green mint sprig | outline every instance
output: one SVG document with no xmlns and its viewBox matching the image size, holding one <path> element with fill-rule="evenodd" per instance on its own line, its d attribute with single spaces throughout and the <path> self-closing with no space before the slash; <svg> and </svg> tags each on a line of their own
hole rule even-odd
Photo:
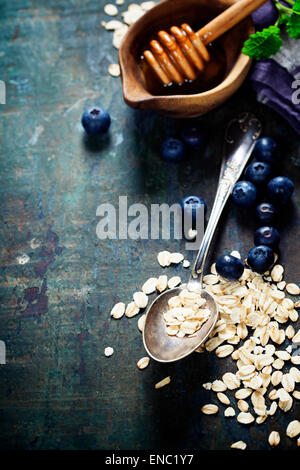
<svg viewBox="0 0 300 470">
<path fill-rule="evenodd" d="M 288 7 L 280 3 L 279 0 L 273 0 L 278 10 L 278 18 L 275 24 L 268 27 L 251 35 L 244 45 L 242 52 L 246 55 L 253 59 L 262 60 L 274 55 L 279 50 L 282 45 L 282 41 L 281 34 L 284 28 L 287 32 L 289 36 L 295 39 L 300 39 L 300 0 L 285 0 L 292 8 Z"/>
</svg>

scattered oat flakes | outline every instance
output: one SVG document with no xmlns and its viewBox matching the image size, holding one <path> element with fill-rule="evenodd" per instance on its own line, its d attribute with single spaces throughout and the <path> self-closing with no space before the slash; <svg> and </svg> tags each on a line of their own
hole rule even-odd
<svg viewBox="0 0 300 470">
<path fill-rule="evenodd" d="M 141 6 L 141 8 L 145 11 L 149 11 L 151 9 L 155 6 L 155 1 L 144 1 L 146 2 L 142 2 L 140 6 Z"/>
<path fill-rule="evenodd" d="M 272 416 L 276 413 L 277 409 L 278 406 L 276 401 L 273 401 L 268 412 L 268 415 Z"/>
<path fill-rule="evenodd" d="M 140 5 L 135 4 L 131 4 L 130 6 L 129 4 L 128 10 L 122 13 L 123 19 L 124 17 L 124 22 L 129 25 L 129 26 L 133 24 L 144 14 L 144 10 L 140 7 Z"/>
<path fill-rule="evenodd" d="M 216 350 L 216 354 L 219 358 L 223 358 L 228 356 L 229 355 L 233 352 L 234 348 L 232 345 L 222 345 L 224 346 L 219 346 Z"/>
<path fill-rule="evenodd" d="M 272 367 L 278 370 L 282 369 L 284 365 L 284 361 L 280 359 L 276 359 L 272 364 Z"/>
<path fill-rule="evenodd" d="M 181 278 L 178 276 L 174 276 L 170 278 L 168 282 L 168 287 L 171 289 L 177 287 L 181 282 Z"/>
<path fill-rule="evenodd" d="M 143 292 L 139 291 L 139 292 L 134 293 L 133 298 L 135 303 L 137 307 L 141 309 L 146 308 L 146 307 L 148 304 L 148 296 Z"/>
<path fill-rule="evenodd" d="M 151 278 L 149 278 L 144 284 L 142 288 L 142 291 L 147 295 L 152 293 L 155 292 L 158 279 L 153 277 Z"/>
<path fill-rule="evenodd" d="M 108 71 L 111 76 L 116 77 L 120 76 L 120 68 L 119 64 L 110 64 L 108 68 Z"/>
<path fill-rule="evenodd" d="M 295 367 L 291 367 L 289 371 L 289 373 L 293 378 L 295 382 L 295 383 L 299 383 L 300 381 L 300 371 L 299 369 Z"/>
<path fill-rule="evenodd" d="M 230 401 L 228 397 L 223 393 L 222 392 L 218 392 L 217 395 L 218 398 L 221 403 L 228 405 L 230 405 Z"/>
<path fill-rule="evenodd" d="M 231 446 L 231 448 L 235 449 L 244 450 L 246 449 L 247 445 L 244 441 L 238 441 L 234 443 Z"/>
<path fill-rule="evenodd" d="M 181 253 L 171 253 L 169 258 L 171 263 L 174 264 L 178 264 L 183 261 L 184 257 Z"/>
<path fill-rule="evenodd" d="M 157 258 L 159 264 L 163 267 L 170 266 L 171 262 L 170 258 L 171 254 L 169 251 L 162 251 L 158 253 Z"/>
<path fill-rule="evenodd" d="M 146 356 L 146 357 L 141 358 L 137 363 L 137 367 L 141 370 L 146 368 L 149 364 L 150 360 L 150 358 Z"/>
<path fill-rule="evenodd" d="M 212 384 L 212 386 L 211 387 L 214 392 L 222 392 L 227 390 L 227 387 L 223 381 L 219 380 L 215 380 Z"/>
<path fill-rule="evenodd" d="M 140 309 L 139 308 L 134 301 L 131 301 L 127 306 L 125 311 L 125 315 L 129 318 L 131 318 L 139 313 Z"/>
<path fill-rule="evenodd" d="M 104 351 L 105 356 L 108 357 L 112 356 L 114 352 L 114 349 L 111 347 L 106 347 Z"/>
<path fill-rule="evenodd" d="M 278 371 L 274 371 L 271 377 L 271 381 L 272 385 L 276 386 L 280 384 L 282 379 L 283 373 L 281 371 L 277 370 Z"/>
<path fill-rule="evenodd" d="M 289 317 L 291 321 L 295 322 L 297 321 L 299 317 L 298 312 L 294 309 L 293 309 L 289 311 Z"/>
<path fill-rule="evenodd" d="M 300 365 L 300 355 L 294 355 L 296 356 L 291 356 L 291 363 L 295 365 Z"/>
<path fill-rule="evenodd" d="M 124 25 L 121 21 L 115 20 L 111 20 L 107 22 L 102 22 L 102 26 L 105 27 L 106 30 L 116 30 L 123 27 Z"/>
<path fill-rule="evenodd" d="M 244 399 L 250 396 L 253 390 L 244 388 L 245 389 L 240 389 L 236 391 L 235 396 L 238 399 Z"/>
<path fill-rule="evenodd" d="M 240 412 L 237 417 L 237 421 L 243 424 L 249 424 L 253 422 L 254 420 L 254 418 L 252 414 L 250 413 Z"/>
<path fill-rule="evenodd" d="M 212 385 L 209 381 L 208 383 L 205 383 L 202 385 L 205 390 L 211 390 Z"/>
<path fill-rule="evenodd" d="M 299 343 L 300 341 L 300 328 L 297 333 L 293 336 L 292 341 L 294 343 Z"/>
<path fill-rule="evenodd" d="M 172 377 L 168 376 L 166 377 L 157 383 L 155 385 L 155 389 L 158 389 L 163 387 L 167 385 L 171 382 L 171 378 Z"/>
<path fill-rule="evenodd" d="M 145 322 L 146 318 L 146 314 L 143 314 L 138 320 L 138 328 L 140 332 L 143 332 Z"/>
<path fill-rule="evenodd" d="M 283 277 L 284 269 L 282 265 L 276 264 L 273 268 L 271 272 L 271 277 L 274 282 L 281 282 Z"/>
<path fill-rule="evenodd" d="M 125 303 L 121 302 L 120 302 L 116 304 L 115 305 L 112 309 L 110 313 L 110 314 L 114 319 L 118 319 L 122 317 L 124 315 L 126 306 L 125 307 Z"/>
<path fill-rule="evenodd" d="M 290 422 L 286 430 L 286 435 L 291 438 L 297 437 L 300 433 L 300 422 L 299 420 L 295 420 L 291 422 Z"/>
<path fill-rule="evenodd" d="M 157 281 L 156 288 L 160 293 L 164 291 L 167 288 L 168 280 L 166 275 L 160 275 Z"/>
<path fill-rule="evenodd" d="M 113 46 L 117 49 L 119 49 L 123 40 L 123 39 L 126 34 L 128 30 L 128 26 L 127 25 L 123 25 L 122 29 L 121 27 L 117 29 L 114 31 L 113 40 Z"/>
<path fill-rule="evenodd" d="M 282 282 L 277 283 L 277 288 L 280 290 L 284 290 L 285 286 L 286 286 L 286 282 L 284 281 L 280 281 Z"/>
<path fill-rule="evenodd" d="M 269 436 L 268 441 L 270 445 L 271 446 L 273 447 L 278 445 L 280 442 L 280 434 L 276 431 L 272 431 Z"/>
<path fill-rule="evenodd" d="M 203 282 L 208 285 L 214 285 L 218 283 L 219 281 L 219 279 L 217 275 L 212 274 L 208 274 L 203 277 Z"/>
<path fill-rule="evenodd" d="M 294 295 L 299 295 L 300 293 L 300 289 L 298 285 L 294 283 L 290 283 L 286 285 L 286 289 L 289 294 Z"/>
<path fill-rule="evenodd" d="M 295 385 L 295 381 L 292 375 L 293 374 L 287 373 L 289 374 L 283 374 L 281 382 L 283 387 L 287 392 L 291 392 L 294 391 Z"/>
<path fill-rule="evenodd" d="M 188 232 L 187 238 L 190 240 L 192 240 L 196 238 L 197 234 L 197 230 L 191 229 L 189 229 Z"/>
<path fill-rule="evenodd" d="M 229 407 L 225 409 L 224 414 L 225 417 L 233 417 L 235 416 L 235 412 L 234 408 L 230 407 Z"/>
<path fill-rule="evenodd" d="M 115 5 L 111 4 L 106 4 L 104 7 L 104 11 L 107 15 L 112 16 L 116 16 L 118 13 L 118 9 Z"/>
<path fill-rule="evenodd" d="M 237 406 L 241 412 L 247 412 L 249 410 L 249 406 L 247 402 L 244 400 L 240 399 L 239 401 L 238 399 Z"/>
<path fill-rule="evenodd" d="M 267 414 L 263 416 L 258 416 L 256 419 L 256 423 L 258 424 L 262 424 L 267 418 L 268 416 Z"/>
<path fill-rule="evenodd" d="M 219 411 L 219 407 L 217 405 L 211 404 L 207 404 L 202 407 L 201 410 L 203 413 L 208 415 L 215 414 Z"/>
<path fill-rule="evenodd" d="M 285 333 L 288 339 L 292 339 L 295 334 L 295 331 L 292 325 L 290 325 L 286 328 Z"/>
<path fill-rule="evenodd" d="M 233 374 L 229 372 L 223 375 L 222 379 L 225 384 L 229 390 L 232 390 L 240 387 L 240 380 Z"/>
</svg>

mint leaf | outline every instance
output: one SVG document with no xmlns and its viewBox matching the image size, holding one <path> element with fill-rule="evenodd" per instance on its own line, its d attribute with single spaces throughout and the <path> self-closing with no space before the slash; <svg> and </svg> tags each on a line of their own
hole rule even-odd
<svg viewBox="0 0 300 470">
<path fill-rule="evenodd" d="M 285 21 L 287 29 L 289 36 L 295 39 L 300 39 L 300 0 L 295 0 L 295 2 L 293 6 L 293 12 Z"/>
<path fill-rule="evenodd" d="M 300 14 L 300 0 L 295 0 L 293 7 L 293 11 L 295 12 L 299 12 Z"/>
<path fill-rule="evenodd" d="M 278 24 L 281 25 L 286 25 L 290 17 L 289 15 L 283 13 L 279 16 L 278 20 Z"/>
<path fill-rule="evenodd" d="M 250 35 L 249 39 L 245 42 L 244 47 L 242 50 L 243 53 L 251 58 L 258 60 L 265 59 L 275 54 L 280 48 L 282 44 L 282 40 L 280 36 L 280 29 L 274 25 L 264 29 L 260 32 L 256 32 L 255 34 Z"/>
<path fill-rule="evenodd" d="M 295 39 L 300 39 L 300 15 L 298 14 L 292 14 L 288 19 L 286 22 L 287 30 L 289 36 Z"/>
</svg>

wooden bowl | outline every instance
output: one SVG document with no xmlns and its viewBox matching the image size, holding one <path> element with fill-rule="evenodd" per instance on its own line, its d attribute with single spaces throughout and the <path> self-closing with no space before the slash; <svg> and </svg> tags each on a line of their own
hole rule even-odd
<svg viewBox="0 0 300 470">
<path fill-rule="evenodd" d="M 123 93 L 125 102 L 133 108 L 156 110 L 173 117 L 184 118 L 189 118 L 202 115 L 220 105 L 226 100 L 238 89 L 245 79 L 251 64 L 251 59 L 240 52 L 244 42 L 255 30 L 250 16 L 217 40 L 221 41 L 224 72 L 219 82 L 215 83 L 211 89 L 199 93 L 189 94 L 182 94 L 166 95 L 162 86 L 158 91 L 150 91 L 148 84 L 150 78 L 143 71 L 141 56 L 144 49 L 148 48 L 149 40 L 155 38 L 158 30 L 167 29 L 173 25 L 181 25 L 183 21 L 189 23 L 193 27 L 198 28 L 205 24 L 235 2 L 235 0 L 163 0 L 138 20 L 128 31 L 119 50 L 119 58 L 122 76 Z M 188 84 L 184 87 L 187 91 Z"/>
</svg>

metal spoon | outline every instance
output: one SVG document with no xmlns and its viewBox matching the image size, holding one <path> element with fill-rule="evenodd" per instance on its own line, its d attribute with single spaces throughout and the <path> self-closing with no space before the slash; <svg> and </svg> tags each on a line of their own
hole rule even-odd
<svg viewBox="0 0 300 470">
<path fill-rule="evenodd" d="M 213 296 L 204 290 L 202 286 L 203 274 L 206 257 L 218 222 L 226 202 L 241 174 L 249 158 L 261 131 L 261 123 L 252 113 L 244 113 L 230 122 L 226 131 L 224 146 L 224 151 L 217 192 L 208 224 L 188 283 L 169 290 L 159 295 L 150 306 L 148 310 L 143 331 L 143 340 L 146 351 L 154 359 L 160 362 L 172 362 L 183 358 L 190 354 L 206 340 L 214 327 L 218 317 L 218 307 Z M 211 315 L 193 337 L 179 338 L 175 336 L 169 336 L 166 331 L 166 325 L 162 315 L 168 310 L 168 302 L 169 298 L 179 294 L 183 288 L 199 292 L 206 300 L 206 307 L 210 309 Z"/>
</svg>

